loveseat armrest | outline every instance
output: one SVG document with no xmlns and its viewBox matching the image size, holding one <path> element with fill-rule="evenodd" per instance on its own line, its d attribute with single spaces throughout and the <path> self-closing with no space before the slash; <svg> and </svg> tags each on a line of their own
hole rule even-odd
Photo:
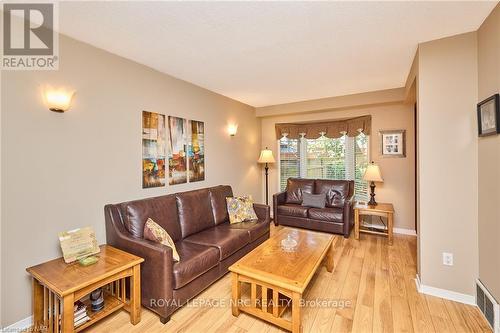
<svg viewBox="0 0 500 333">
<path fill-rule="evenodd" d="M 343 229 L 343 233 L 345 238 L 348 238 L 353 225 L 354 212 L 353 211 L 355 200 L 354 201 L 355 197 L 353 194 L 352 196 L 344 201 L 343 214 L 343 223 L 344 221 Z"/>
<path fill-rule="evenodd" d="M 144 239 L 132 237 L 124 227 L 122 222 L 120 210 L 116 205 L 105 205 L 106 234 L 107 244 L 138 256 L 144 259 L 141 269 L 141 294 L 142 304 L 156 312 L 163 318 L 167 317 L 175 310 L 170 306 L 168 306 L 166 300 L 173 299 L 173 252 L 170 247 Z"/>
<path fill-rule="evenodd" d="M 270 206 L 268 205 L 254 203 L 253 206 L 255 212 L 259 220 L 269 223 L 271 219 L 270 218 Z"/>
<path fill-rule="evenodd" d="M 282 192 L 280 192 L 273 195 L 273 216 L 274 224 L 277 226 L 279 224 L 278 219 L 278 206 L 286 203 L 286 192 L 284 191 Z"/>
</svg>

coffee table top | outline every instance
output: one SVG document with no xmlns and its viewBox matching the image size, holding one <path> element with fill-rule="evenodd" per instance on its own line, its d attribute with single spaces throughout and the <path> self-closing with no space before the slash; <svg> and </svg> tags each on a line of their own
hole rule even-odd
<svg viewBox="0 0 500 333">
<path fill-rule="evenodd" d="M 283 228 L 270 238 L 237 262 L 229 267 L 229 271 L 247 276 L 251 278 L 290 290 L 302 293 L 305 289 L 313 276 L 316 270 L 328 252 L 336 236 L 329 234 L 300 229 L 288 228 Z M 281 249 L 281 240 L 285 239 L 289 235 L 298 242 L 297 248 L 295 252 L 286 252 Z"/>
<path fill-rule="evenodd" d="M 32 276 L 58 294 L 58 295 L 63 296 L 85 287 L 105 278 L 141 263 L 144 259 L 108 245 L 100 245 L 100 253 L 95 256 L 99 257 L 98 263 L 88 266 L 82 266 L 77 262 L 66 264 L 62 258 L 55 259 L 26 269 Z"/>
</svg>

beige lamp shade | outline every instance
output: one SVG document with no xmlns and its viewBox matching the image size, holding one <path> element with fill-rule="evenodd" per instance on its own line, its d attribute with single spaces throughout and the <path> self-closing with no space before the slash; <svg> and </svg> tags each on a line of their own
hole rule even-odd
<svg viewBox="0 0 500 333">
<path fill-rule="evenodd" d="M 275 161 L 272 150 L 271 150 L 266 147 L 266 149 L 261 150 L 260 156 L 258 160 L 258 163 L 275 163 Z"/>
<path fill-rule="evenodd" d="M 363 177 L 363 180 L 368 181 L 379 182 L 383 182 L 383 180 L 379 166 L 373 162 L 371 162 L 367 167 Z"/>
</svg>

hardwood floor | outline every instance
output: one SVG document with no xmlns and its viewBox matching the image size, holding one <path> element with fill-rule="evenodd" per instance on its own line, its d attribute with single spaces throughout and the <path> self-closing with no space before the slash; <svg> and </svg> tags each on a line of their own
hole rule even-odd
<svg viewBox="0 0 500 333">
<path fill-rule="evenodd" d="M 302 320 L 303 332 L 492 332 L 477 308 L 470 306 L 418 293 L 414 280 L 416 273 L 416 238 L 410 236 L 394 235 L 394 246 L 388 246 L 387 239 L 379 236 L 362 234 L 359 241 L 355 240 L 353 235 L 348 239 L 341 238 L 336 242 L 335 257 L 335 267 L 333 273 L 328 273 L 324 267 L 318 271 L 305 294 L 305 300 L 321 299 L 349 301 L 351 305 L 343 308 L 323 307 L 304 307 Z M 229 273 L 197 297 L 200 301 L 221 301 L 222 306 L 188 306 L 177 311 L 166 325 L 160 323 L 158 316 L 143 308 L 141 321 L 137 326 L 130 325 L 128 313 L 121 311 L 90 328 L 85 332 L 204 332 L 231 332 L 235 333 L 256 332 L 283 332 L 280 329 L 243 313 L 238 317 L 232 317 L 230 303 L 231 283 Z M 278 229 L 273 227 L 272 233 Z"/>
</svg>

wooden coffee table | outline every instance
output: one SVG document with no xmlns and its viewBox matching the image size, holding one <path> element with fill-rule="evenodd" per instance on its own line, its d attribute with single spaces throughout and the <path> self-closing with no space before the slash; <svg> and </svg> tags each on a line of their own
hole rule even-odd
<svg viewBox="0 0 500 333">
<path fill-rule="evenodd" d="M 33 331 L 56 332 L 68 333 L 80 331 L 100 320 L 117 310 L 123 308 L 130 313 L 130 322 L 135 325 L 140 321 L 141 306 L 140 285 L 140 265 L 144 259 L 107 245 L 101 245 L 98 262 L 89 266 L 81 266 L 77 263 L 66 264 L 61 257 L 33 267 L 27 268 L 27 272 L 32 275 L 33 309 Z M 91 312 L 89 301 L 84 301 L 87 305 L 87 310 L 90 320 L 75 329 L 74 324 L 74 302 L 83 298 L 94 290 L 102 287 L 104 291 L 104 308 L 98 312 Z M 126 291 L 126 278 L 130 279 L 129 296 Z M 59 326 L 59 318 L 61 318 L 61 325 Z"/>
<path fill-rule="evenodd" d="M 242 311 L 260 318 L 295 333 L 301 332 L 301 301 L 303 293 L 320 265 L 324 262 L 329 273 L 333 271 L 333 251 L 334 243 L 337 239 L 335 235 L 291 228 L 283 228 L 269 239 L 230 267 L 232 278 L 232 315 L 237 316 Z M 295 252 L 286 252 L 281 249 L 281 241 L 289 235 L 299 243 Z M 241 283 L 248 283 L 250 287 L 250 299 L 245 301 L 241 294 Z M 282 316 L 286 309 L 291 305 L 291 321 Z"/>
</svg>

